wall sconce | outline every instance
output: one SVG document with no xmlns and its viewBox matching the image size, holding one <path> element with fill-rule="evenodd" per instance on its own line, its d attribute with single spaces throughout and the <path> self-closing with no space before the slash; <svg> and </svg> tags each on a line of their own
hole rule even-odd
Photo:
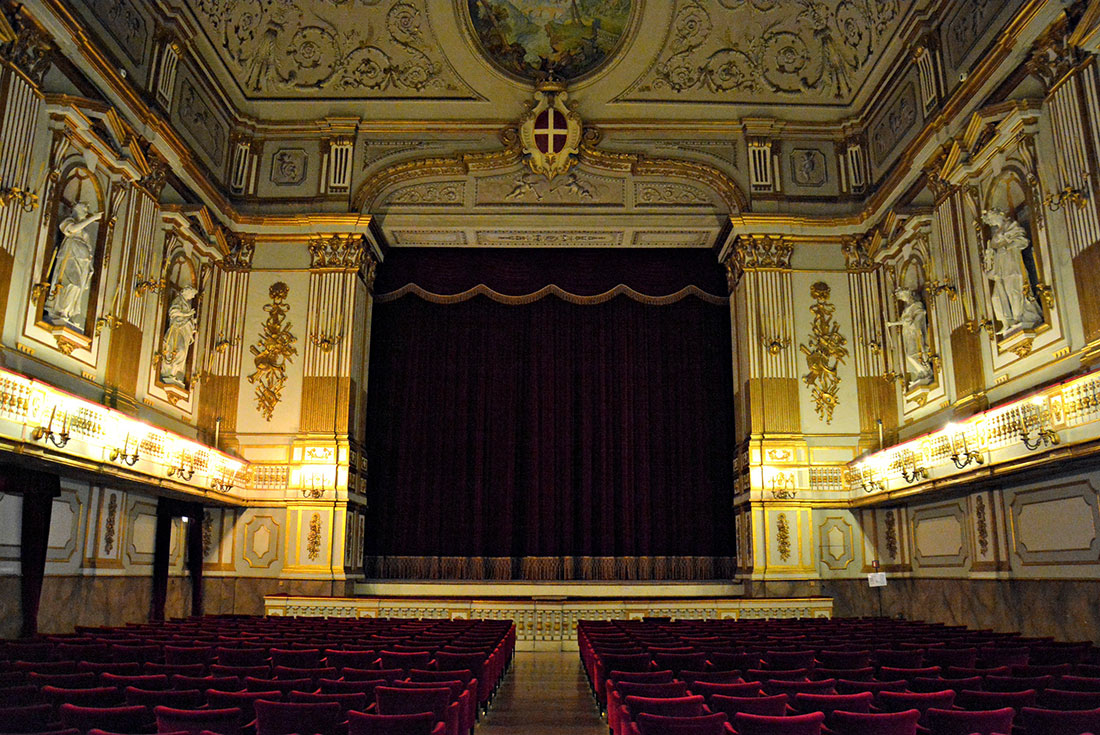
<svg viewBox="0 0 1100 735">
<path fill-rule="evenodd" d="M 39 196 L 30 190 L 18 187 L 6 187 L 0 190 L 0 207 L 6 207 L 14 203 L 27 213 L 31 212 L 38 206 L 39 200 Z"/>
<path fill-rule="evenodd" d="M 789 337 L 782 338 L 777 335 L 769 338 L 765 337 L 761 339 L 762 344 L 771 356 L 777 355 L 791 345 L 791 341 Z"/>
<path fill-rule="evenodd" d="M 341 343 L 343 338 L 343 334 L 330 335 L 332 334 L 320 334 L 315 332 L 309 335 L 310 342 L 319 349 L 322 353 L 329 353 Z"/>
<path fill-rule="evenodd" d="M 129 466 L 134 466 L 139 459 L 140 440 L 136 443 L 134 453 L 128 453 L 128 449 L 130 434 L 127 432 L 123 447 L 120 449 L 116 447 L 112 449 L 109 455 L 109 460 L 113 462 L 122 462 Z"/>
<path fill-rule="evenodd" d="M 1060 440 L 1056 432 L 1049 427 L 1043 425 L 1042 407 L 1046 404 L 1046 397 L 1038 396 L 1031 401 L 1021 404 L 1020 409 L 1023 417 L 1018 424 L 1019 438 L 1027 449 L 1033 451 L 1043 446 L 1051 446 L 1059 444 Z"/>
<path fill-rule="evenodd" d="M 910 450 L 906 452 L 906 461 L 900 462 L 900 469 L 902 476 L 907 483 L 911 484 L 919 480 L 924 480 L 928 479 L 928 472 L 927 468 L 917 463 L 915 452 Z"/>
<path fill-rule="evenodd" d="M 1043 202 L 1051 212 L 1056 212 L 1067 203 L 1074 203 L 1079 209 L 1083 208 L 1088 197 L 1087 191 L 1073 187 L 1067 186 L 1057 193 L 1046 196 L 1043 200 Z"/>
<path fill-rule="evenodd" d="M 950 457 L 957 469 L 962 469 L 973 463 L 980 465 L 984 463 L 984 458 L 980 452 L 969 448 L 966 429 L 950 423 L 945 429 L 949 437 L 952 453 Z M 961 436 L 961 448 L 959 440 Z"/>
<path fill-rule="evenodd" d="M 886 489 L 885 483 L 875 477 L 876 469 L 869 466 L 865 463 L 859 467 L 860 485 L 864 492 L 868 494 L 885 491 Z"/>
<path fill-rule="evenodd" d="M 955 285 L 945 280 L 929 281 L 924 287 L 929 296 L 934 298 L 941 293 L 946 293 L 949 300 L 954 301 L 957 297 L 957 289 Z"/>
<path fill-rule="evenodd" d="M 181 450 L 179 454 L 179 465 L 169 468 L 167 475 L 170 477 L 176 477 L 184 482 L 191 480 L 195 471 L 193 457 L 190 467 L 186 467 L 184 461 L 184 454 Z"/>
<path fill-rule="evenodd" d="M 31 436 L 33 441 L 48 441 L 58 448 L 62 448 L 66 446 L 70 440 L 68 412 L 67 411 L 61 432 L 54 432 L 52 427 L 55 419 L 56 411 L 56 406 L 54 406 L 51 411 L 50 417 L 46 426 L 38 426 L 32 430 Z"/>
</svg>

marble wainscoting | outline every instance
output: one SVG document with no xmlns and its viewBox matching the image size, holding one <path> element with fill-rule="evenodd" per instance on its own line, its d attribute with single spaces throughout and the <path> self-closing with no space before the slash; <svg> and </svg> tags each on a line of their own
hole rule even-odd
<svg viewBox="0 0 1100 735">
<path fill-rule="evenodd" d="M 1018 631 L 1029 636 L 1051 636 L 1058 640 L 1100 642 L 1100 581 L 1078 580 L 990 580 L 890 578 L 888 586 L 881 591 L 881 614 L 1005 631 Z M 822 593 L 833 597 L 835 616 L 879 615 L 879 592 L 868 587 L 866 580 L 834 580 L 822 583 Z"/>
<path fill-rule="evenodd" d="M 151 606 L 152 582 L 151 577 L 113 576 L 48 576 L 44 579 L 39 614 L 39 631 L 45 634 L 71 633 L 77 625 L 94 626 L 116 626 L 148 620 Z M 168 618 L 190 615 L 190 582 L 187 578 L 171 577 L 168 584 L 164 614 Z"/>
<path fill-rule="evenodd" d="M 21 631 L 21 602 L 20 577 L 4 576 L 0 578 L 0 638 L 8 639 L 17 637 Z"/>
<path fill-rule="evenodd" d="M 265 615 L 264 595 L 317 596 L 345 596 L 353 594 L 354 581 L 332 580 L 306 580 L 218 576 L 206 575 L 204 579 L 204 611 L 208 614 L 230 614 Z"/>
</svg>

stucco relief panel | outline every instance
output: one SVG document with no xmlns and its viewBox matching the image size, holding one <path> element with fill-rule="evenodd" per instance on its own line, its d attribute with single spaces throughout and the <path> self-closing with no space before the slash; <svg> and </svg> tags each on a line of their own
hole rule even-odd
<svg viewBox="0 0 1100 735">
<path fill-rule="evenodd" d="M 909 10 L 898 0 L 871 3 L 852 0 L 821 0 L 817 2 L 780 2 L 776 0 L 723 0 L 719 3 L 679 0 L 663 46 L 656 59 L 621 99 L 633 101 L 672 100 L 767 102 L 796 102 L 800 104 L 848 104 L 853 100 Z"/>
<path fill-rule="evenodd" d="M 350 2 L 339 0 L 304 0 L 294 3 L 245 0 L 229 3 L 219 0 L 175 1 L 177 6 L 191 10 L 209 41 L 244 94 L 251 98 L 450 98 L 473 99 L 477 96 L 465 85 L 443 55 L 428 16 L 425 0 L 370 0 Z"/>
</svg>

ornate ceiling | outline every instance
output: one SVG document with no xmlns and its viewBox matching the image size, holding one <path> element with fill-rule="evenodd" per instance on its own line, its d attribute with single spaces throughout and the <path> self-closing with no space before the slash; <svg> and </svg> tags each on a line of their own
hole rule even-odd
<svg viewBox="0 0 1100 735">
<path fill-rule="evenodd" d="M 722 117 L 761 114 L 794 105 L 789 117 L 846 118 L 870 91 L 868 87 L 904 49 L 896 40 L 907 22 L 937 3 L 932 0 L 629 0 L 563 2 L 550 0 L 159 0 L 169 13 L 182 15 L 197 27 L 197 48 L 242 113 L 264 119 L 313 119 L 319 114 L 347 114 L 353 110 L 339 101 L 361 101 L 363 117 L 374 117 L 371 102 L 385 101 L 386 118 L 424 117 L 422 106 L 404 108 L 394 101 L 434 101 L 433 115 L 450 120 L 510 116 L 535 79 L 549 73 L 583 87 L 582 103 L 587 118 Z M 140 4 L 140 0 L 106 0 L 110 6 Z M 697 103 L 675 112 L 667 103 Z M 310 107 L 287 105 L 288 100 L 309 101 Z"/>
</svg>

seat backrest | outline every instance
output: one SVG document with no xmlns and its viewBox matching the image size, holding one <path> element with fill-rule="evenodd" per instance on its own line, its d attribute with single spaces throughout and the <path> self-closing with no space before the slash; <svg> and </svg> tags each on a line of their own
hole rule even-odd
<svg viewBox="0 0 1100 735">
<path fill-rule="evenodd" d="M 158 705 L 154 710 L 158 732 L 164 733 L 173 732 L 186 732 L 197 735 L 205 731 L 216 733 L 220 735 L 239 735 L 243 718 L 242 709 L 235 707 L 216 709 L 182 709 Z"/>
<path fill-rule="evenodd" d="M 789 698 L 787 694 L 782 694 L 771 696 L 754 696 L 750 697 L 715 694 L 708 699 L 708 706 L 712 711 L 725 713 L 731 720 L 737 713 L 744 713 L 778 717 L 787 714 Z"/>
<path fill-rule="evenodd" d="M 834 711 L 829 719 L 830 730 L 838 735 L 916 735 L 920 716 L 920 712 L 914 708 L 900 712 L 871 714 L 842 711 Z"/>
<path fill-rule="evenodd" d="M 635 723 L 641 735 L 723 735 L 727 721 L 726 715 L 720 713 L 715 713 L 692 717 L 675 717 L 659 715 L 648 713 L 640 713 Z"/>
<path fill-rule="evenodd" d="M 705 714 L 704 707 L 705 699 L 701 696 L 660 697 L 626 696 L 623 703 L 635 718 L 640 712 L 676 717 L 693 717 Z"/>
<path fill-rule="evenodd" d="M 256 735 L 289 735 L 293 733 L 310 733 L 314 735 L 334 735 L 343 713 L 340 704 L 333 702 L 312 702 L 308 703 L 276 702 L 261 699 L 255 702 L 256 724 Z"/>
<path fill-rule="evenodd" d="M 437 721 L 435 715 L 431 712 L 391 715 L 384 715 L 354 711 L 349 711 L 348 716 L 348 735 L 432 735 L 433 731 L 437 724 L 442 728 L 442 723 Z"/>
<path fill-rule="evenodd" d="M 975 733 L 982 735 L 992 735 L 1012 732 L 1012 724 L 1015 717 L 1015 710 L 1010 707 L 1000 709 L 984 711 L 949 710 L 936 708 L 929 709 L 926 713 L 929 728 L 938 735 L 968 735 Z"/>
<path fill-rule="evenodd" d="M 776 717 L 743 713 L 734 714 L 732 725 L 735 731 L 740 735 L 820 735 L 825 716 L 822 712 L 808 714 Z"/>
<path fill-rule="evenodd" d="M 1020 712 L 1020 716 L 1025 732 L 1029 735 L 1061 735 L 1068 732 L 1077 733 L 1100 733 L 1100 707 L 1086 710 L 1062 711 L 1028 707 L 1023 707 Z"/>
</svg>

